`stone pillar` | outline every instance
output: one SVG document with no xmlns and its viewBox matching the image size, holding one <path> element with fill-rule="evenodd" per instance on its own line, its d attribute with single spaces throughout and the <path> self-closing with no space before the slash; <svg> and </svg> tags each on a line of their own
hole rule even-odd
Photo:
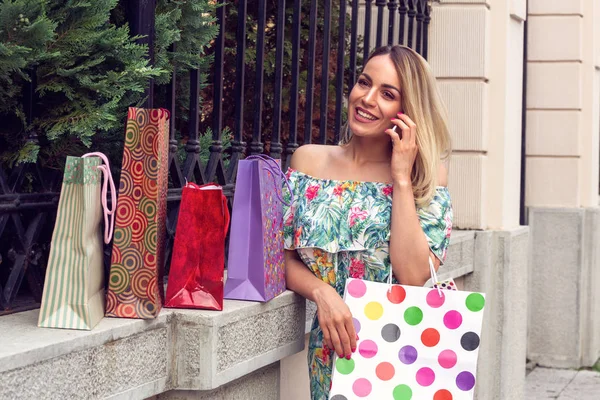
<svg viewBox="0 0 600 400">
<path fill-rule="evenodd" d="M 476 400 L 519 400 L 524 399 L 526 337 L 527 283 L 523 271 L 527 271 L 529 238 L 527 226 L 509 230 L 495 231 L 489 230 L 475 233 L 474 272 L 464 278 L 464 290 L 486 292 L 486 303 L 477 375 Z"/>
<path fill-rule="evenodd" d="M 527 202 L 532 230 L 532 251 L 528 353 L 529 358 L 541 365 L 576 368 L 593 365 L 600 355 L 600 297 L 596 293 L 600 280 L 598 255 L 600 228 L 598 217 L 599 169 L 600 71 L 599 44 L 600 3 L 592 0 L 563 1 L 559 0 L 529 0 L 527 116 Z"/>
<path fill-rule="evenodd" d="M 522 90 L 523 40 L 523 25 L 525 17 L 525 0 L 515 0 L 506 2 L 442 0 L 441 5 L 435 6 L 432 15 L 430 51 L 430 63 L 438 79 L 441 92 L 449 111 L 454 152 L 451 162 L 449 186 L 455 202 L 455 226 L 462 229 L 498 229 L 513 228 L 519 225 L 519 216 Z"/>
<path fill-rule="evenodd" d="M 449 112 L 454 153 L 451 160 L 449 179 L 449 187 L 453 198 L 454 208 L 454 226 L 463 229 L 483 229 L 487 227 L 487 210 L 485 209 L 489 114 L 490 28 L 490 8 L 489 1 L 472 1 L 467 4 L 463 1 L 453 0 L 442 0 L 440 5 L 434 4 L 430 29 L 429 62 L 438 80 L 440 90 Z"/>
</svg>

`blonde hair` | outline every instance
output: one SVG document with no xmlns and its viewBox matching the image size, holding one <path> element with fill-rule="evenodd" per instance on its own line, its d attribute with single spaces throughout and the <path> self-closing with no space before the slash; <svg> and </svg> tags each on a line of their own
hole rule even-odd
<svg viewBox="0 0 600 400">
<path fill-rule="evenodd" d="M 437 175 L 440 164 L 448 161 L 451 151 L 451 140 L 447 120 L 447 113 L 439 93 L 436 80 L 426 60 L 413 50 L 405 46 L 397 45 L 393 46 L 385 46 L 375 49 L 371 54 L 367 62 L 376 56 L 388 55 L 395 65 L 400 80 L 401 102 L 401 111 L 412 119 L 417 126 L 416 143 L 419 149 L 412 172 L 411 177 L 415 200 L 418 206 L 427 206 L 434 196 L 437 184 Z M 340 141 L 341 145 L 349 143 L 352 136 L 347 123 Z"/>
</svg>

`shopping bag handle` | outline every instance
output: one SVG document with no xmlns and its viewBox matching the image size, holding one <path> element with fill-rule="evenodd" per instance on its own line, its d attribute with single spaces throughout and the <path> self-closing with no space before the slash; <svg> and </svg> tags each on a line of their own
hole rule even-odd
<svg viewBox="0 0 600 400">
<path fill-rule="evenodd" d="M 195 189 L 201 189 L 207 186 L 215 186 L 220 188 L 221 192 L 223 212 L 223 216 L 225 221 L 224 226 L 224 237 L 226 237 L 228 231 L 230 220 L 230 213 L 228 207 L 227 201 L 227 197 L 222 193 L 222 187 L 216 184 L 212 183 L 202 185 L 198 185 L 192 182 L 186 182 L 186 186 Z"/>
<path fill-rule="evenodd" d="M 438 280 L 433 261 L 431 257 L 431 255 L 429 255 L 428 259 L 429 263 L 430 273 L 432 281 L 433 282 L 438 282 Z M 390 273 L 388 274 L 388 278 L 387 282 L 389 287 L 387 291 L 391 291 L 392 286 L 392 282 L 393 270 L 390 264 Z M 440 287 L 438 285 L 437 289 L 439 296 L 442 297 L 443 295 Z"/>
<path fill-rule="evenodd" d="M 291 202 L 293 202 L 293 192 L 287 176 L 284 174 L 276 160 L 268 156 L 264 155 L 253 155 L 246 158 L 246 160 L 260 160 L 265 161 L 266 165 L 265 169 L 270 172 L 274 177 L 278 176 L 283 179 L 287 186 L 290 194 L 290 203 L 286 203 L 277 191 L 276 194 L 281 203 L 287 205 L 285 206 L 290 206 Z"/>
<path fill-rule="evenodd" d="M 104 164 L 96 167 L 101 170 L 104 176 L 101 199 L 103 209 L 105 226 L 104 239 L 105 244 L 109 244 L 113 234 L 116 205 L 116 192 L 114 182 L 110 170 L 110 165 L 108 159 L 103 153 L 97 152 L 93 152 L 82 155 L 81 158 L 85 158 L 95 156 L 101 158 Z M 107 203 L 107 185 L 110 184 L 111 200 L 112 209 L 109 209 Z"/>
</svg>

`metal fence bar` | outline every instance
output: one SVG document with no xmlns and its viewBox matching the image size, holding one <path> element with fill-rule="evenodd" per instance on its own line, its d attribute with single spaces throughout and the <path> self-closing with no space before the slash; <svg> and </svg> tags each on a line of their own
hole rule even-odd
<svg viewBox="0 0 600 400">
<path fill-rule="evenodd" d="M 222 159 L 223 145 L 222 147 L 221 137 L 223 129 L 223 123 L 222 118 L 223 112 L 222 107 L 223 101 L 224 52 L 225 30 L 225 21 L 226 5 L 217 8 L 217 19 L 219 27 L 218 35 L 215 42 L 215 53 L 214 57 L 215 63 L 215 71 L 213 81 L 213 105 L 212 142 L 209 149 L 210 155 L 205 174 L 208 181 L 216 181 L 223 185 L 227 183 Z"/>
<path fill-rule="evenodd" d="M 421 51 L 422 56 L 426 59 L 428 58 L 428 35 L 429 27 L 431 19 L 431 5 L 427 3 L 425 10 L 424 26 L 423 31 L 423 40 L 422 53 Z"/>
<path fill-rule="evenodd" d="M 345 39 L 346 27 L 346 15 L 347 1 L 341 1 L 340 4 L 339 20 L 338 35 L 338 48 L 336 74 L 336 106 L 335 113 L 334 136 L 334 143 L 338 143 L 342 124 L 342 113 L 344 89 L 344 84 L 345 70 L 344 66 L 345 62 L 345 47 L 346 43 Z"/>
<path fill-rule="evenodd" d="M 170 82 L 167 87 L 166 106 L 170 113 L 169 128 L 170 139 L 169 142 L 169 157 L 168 161 L 169 171 L 169 175 L 174 188 L 182 188 L 185 184 L 185 182 L 181 168 L 178 155 L 178 145 L 175 122 L 177 117 L 176 111 L 177 85 L 177 70 L 174 65 Z M 178 206 L 172 207 L 167 202 L 167 213 L 166 226 L 167 234 L 165 238 L 166 244 L 166 252 L 164 260 L 166 266 L 170 259 L 172 245 L 176 230 L 179 208 Z M 111 252 L 107 251 L 105 257 L 105 263 L 110 266 Z M 176 46 L 174 43 L 169 50 L 176 51 Z M 181 192 L 178 190 L 179 197 Z"/>
<path fill-rule="evenodd" d="M 314 92 L 315 58 L 316 37 L 317 23 L 317 8 L 318 0 L 311 0 L 310 15 L 309 39 L 308 60 L 308 67 L 306 93 L 304 144 L 312 143 L 312 122 L 313 110 Z"/>
<path fill-rule="evenodd" d="M 258 27 L 256 47 L 256 73 L 255 84 L 254 113 L 253 136 L 250 146 L 250 155 L 259 154 L 263 152 L 264 146 L 261 141 L 262 125 L 263 96 L 264 68 L 264 52 L 266 16 L 266 0 L 259 0 L 258 5 Z"/>
<path fill-rule="evenodd" d="M 166 106 L 170 113 L 169 130 L 170 134 L 169 147 L 169 159 L 168 163 L 169 167 L 169 174 L 174 187 L 182 187 L 184 184 L 184 178 L 181 169 L 181 167 L 177 153 L 178 149 L 178 142 L 176 136 L 176 126 L 175 122 L 177 117 L 176 110 L 176 99 L 177 95 L 176 91 L 177 83 L 177 70 L 174 65 L 172 75 L 167 90 L 167 102 Z M 176 45 L 171 45 L 171 51 L 175 51 Z"/>
<path fill-rule="evenodd" d="M 278 10 L 276 24 L 276 54 L 275 77 L 274 110 L 273 127 L 273 135 L 271 139 L 270 152 L 271 157 L 275 159 L 280 159 L 281 157 L 283 148 L 281 142 L 281 119 L 282 97 L 283 75 L 284 34 L 285 22 L 285 0 L 278 0 Z"/>
<path fill-rule="evenodd" d="M 234 135 L 231 148 L 232 151 L 228 173 L 228 181 L 232 182 L 237 172 L 237 164 L 239 159 L 243 158 L 245 147 L 243 140 L 244 114 L 244 96 L 245 74 L 246 35 L 246 28 L 247 10 L 246 1 L 239 1 L 237 11 L 238 18 L 237 18 L 236 41 L 236 74 L 234 90 L 235 106 Z M 220 0 L 220 7 L 224 7 L 225 0 Z"/>
<path fill-rule="evenodd" d="M 383 41 L 384 14 L 386 4 L 386 0 L 376 0 L 376 6 L 378 10 L 377 21 L 376 47 L 380 47 L 382 45 Z"/>
<path fill-rule="evenodd" d="M 298 120 L 298 108 L 299 86 L 299 70 L 300 64 L 299 60 L 300 54 L 301 20 L 302 10 L 302 0 L 294 0 L 292 22 L 292 43 L 291 82 L 290 105 L 289 120 L 290 118 L 290 130 L 288 142 L 286 148 L 286 168 L 289 167 L 292 154 L 298 146 L 297 142 Z"/>
<path fill-rule="evenodd" d="M 424 15 L 425 11 L 424 9 L 427 4 L 427 0 L 417 0 L 417 11 L 416 18 L 417 22 L 416 41 L 416 52 L 419 53 L 421 52 L 422 42 L 422 35 Z"/>
<path fill-rule="evenodd" d="M 408 10 L 407 3 L 408 0 L 400 0 L 399 13 L 399 44 L 405 44 L 405 22 Z"/>
<path fill-rule="evenodd" d="M 324 17 L 323 42 L 321 84 L 320 109 L 320 131 L 319 142 L 326 145 L 327 139 L 328 100 L 329 80 L 329 65 L 330 63 L 329 56 L 331 44 L 331 9 L 332 5 L 331 0 L 324 0 Z"/>
<path fill-rule="evenodd" d="M 412 48 L 413 47 L 414 25 L 414 21 L 416 13 L 415 8 L 415 1 L 418 1 L 416 0 L 408 0 L 408 39 L 407 46 Z"/>
<path fill-rule="evenodd" d="M 388 4 L 389 15 L 388 26 L 388 45 L 394 45 L 394 38 L 395 24 L 396 10 L 398 7 L 398 2 L 396 1 L 389 1 Z"/>
<path fill-rule="evenodd" d="M 352 0 L 351 28 L 350 58 L 350 71 L 349 78 L 350 86 L 352 86 L 356 80 L 356 63 L 357 50 L 358 34 L 358 9 L 359 7 L 358 0 Z"/>
<path fill-rule="evenodd" d="M 152 65 L 154 62 L 154 49 L 155 27 L 155 18 L 156 0 L 133 0 L 126 2 L 127 6 L 128 21 L 130 30 L 132 36 L 140 36 L 138 43 L 144 44 L 148 45 L 148 57 Z M 146 91 L 147 99 L 144 106 L 148 108 L 153 108 L 154 96 L 154 80 L 150 79 Z"/>
<path fill-rule="evenodd" d="M 200 150 L 199 133 L 199 116 L 200 108 L 199 106 L 200 78 L 198 70 L 191 70 L 190 75 L 189 124 L 189 138 L 185 148 L 187 155 L 184 166 L 184 177 L 189 181 L 194 181 L 202 185 L 207 182 L 204 175 L 204 170 L 199 157 Z"/>
<path fill-rule="evenodd" d="M 363 66 L 365 65 L 369 55 L 370 51 L 370 40 L 372 12 L 371 8 L 373 0 L 365 0 L 365 20 L 364 39 L 363 43 L 364 47 L 363 52 Z"/>
</svg>

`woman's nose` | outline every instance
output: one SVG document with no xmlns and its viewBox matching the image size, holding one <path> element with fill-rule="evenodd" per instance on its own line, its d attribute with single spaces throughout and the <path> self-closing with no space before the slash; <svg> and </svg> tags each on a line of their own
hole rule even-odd
<svg viewBox="0 0 600 400">
<path fill-rule="evenodd" d="M 363 98 L 363 101 L 365 105 L 374 105 L 375 103 L 375 98 L 376 94 L 375 91 L 371 90 L 369 90 L 365 95 Z"/>
</svg>

